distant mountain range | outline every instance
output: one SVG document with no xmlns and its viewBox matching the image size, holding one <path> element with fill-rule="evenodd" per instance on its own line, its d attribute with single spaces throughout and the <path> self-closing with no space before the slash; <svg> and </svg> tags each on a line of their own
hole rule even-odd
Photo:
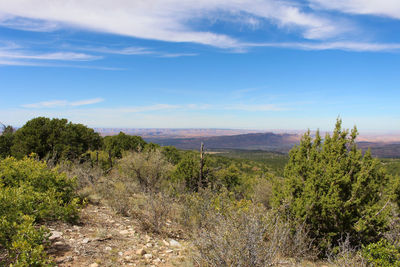
<svg viewBox="0 0 400 267">
<path fill-rule="evenodd" d="M 156 143 L 165 146 L 171 145 L 180 149 L 193 150 L 198 150 L 202 141 L 208 150 L 227 149 L 264 150 L 270 151 L 287 153 L 294 145 L 299 143 L 302 133 L 301 131 L 292 131 L 292 133 L 272 132 L 260 132 L 256 130 L 228 129 L 131 129 L 117 128 L 113 129 L 101 128 L 94 129 L 102 135 L 112 135 L 117 134 L 121 131 L 127 134 L 142 136 L 146 141 Z M 359 139 L 358 146 L 365 151 L 370 148 L 373 155 L 377 157 L 396 158 L 400 158 L 400 138 L 396 136 L 383 136 L 363 136 Z M 384 142 L 379 140 L 391 140 Z"/>
<path fill-rule="evenodd" d="M 208 149 L 236 149 L 259 150 L 264 150 L 282 152 L 288 152 L 295 144 L 299 142 L 300 136 L 296 134 L 286 134 L 264 133 L 248 133 L 250 134 L 245 134 L 225 136 L 202 137 L 190 138 L 143 138 L 147 141 L 159 144 L 164 146 L 171 145 L 181 149 L 199 149 L 201 143 L 203 142 L 207 150 Z"/>
</svg>

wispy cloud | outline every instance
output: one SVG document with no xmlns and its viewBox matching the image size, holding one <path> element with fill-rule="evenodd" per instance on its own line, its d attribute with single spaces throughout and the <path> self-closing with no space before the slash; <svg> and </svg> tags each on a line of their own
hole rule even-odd
<svg viewBox="0 0 400 267">
<path fill-rule="evenodd" d="M 33 31 L 48 31 L 66 27 L 76 27 L 139 38 L 172 42 L 188 42 L 208 45 L 229 50 L 235 52 L 247 52 L 249 48 L 259 46 L 314 50 L 328 50 L 367 51 L 371 52 L 382 51 L 390 51 L 399 49 L 400 44 L 392 44 L 352 41 L 351 36 L 359 32 L 355 23 L 349 18 L 336 14 L 328 13 L 324 10 L 334 10 L 344 13 L 377 15 L 400 19 L 400 6 L 396 0 L 339 0 L 335 1 L 325 0 L 308 0 L 302 4 L 294 0 L 185 0 L 154 0 L 150 1 L 98 0 L 95 4 L 90 0 L 53 1 L 49 0 L 38 1 L 30 0 L 6 0 L 0 2 L 0 26 Z M 306 41 L 290 43 L 284 42 L 271 43 L 267 42 L 251 43 L 239 39 L 230 35 L 193 26 L 192 22 L 200 19 L 222 21 L 233 24 L 248 25 L 250 30 L 260 30 L 267 25 L 274 25 L 285 32 L 291 32 Z M 171 53 L 155 51 L 145 47 L 132 47 L 121 48 L 99 47 L 83 47 L 79 49 L 104 54 L 135 55 L 151 55 L 168 58 L 186 56 L 195 56 L 197 53 Z M 97 59 L 92 55 L 80 54 L 72 55 L 65 52 L 36 56 L 51 59 L 90 60 Z M 223 14 L 212 19 L 216 13 Z"/>
<path fill-rule="evenodd" d="M 46 32 L 53 31 L 59 28 L 57 23 L 49 21 L 38 20 L 22 18 L 23 17 L 16 17 L 8 15 L 0 14 L 0 26 L 3 27 L 20 30 L 27 31 Z"/>
<path fill-rule="evenodd" d="M 223 107 L 223 109 L 229 110 L 246 111 L 250 112 L 265 111 L 285 111 L 289 109 L 282 107 L 275 104 L 254 105 L 244 104 L 235 104 L 233 105 L 228 105 Z"/>
<path fill-rule="evenodd" d="M 134 47 L 130 46 L 132 47 L 117 48 L 103 47 L 73 47 L 78 50 L 79 50 L 95 52 L 107 54 L 129 55 L 143 55 L 154 54 L 155 52 L 145 47 Z"/>
<path fill-rule="evenodd" d="M 328 0 L 308 0 L 311 4 L 312 7 L 316 8 L 327 9 L 331 9 L 346 13 L 359 14 L 365 14 L 383 16 L 390 17 L 396 19 L 400 19 L 400 5 L 399 1 L 395 0 L 334 0 L 336 1 Z"/>
<path fill-rule="evenodd" d="M 39 53 L 35 54 L 31 52 L 27 53 L 23 52 L 5 51 L 0 50 L 0 58 L 22 59 L 41 60 L 46 60 L 69 61 L 87 61 L 96 60 L 102 58 L 99 56 L 95 56 L 82 53 L 65 52 L 45 53 Z"/>
<path fill-rule="evenodd" d="M 307 42 L 285 42 L 279 43 L 260 43 L 248 44 L 249 47 L 269 47 L 286 48 L 308 50 L 339 50 L 352 51 L 367 52 L 390 51 L 395 51 L 400 50 L 400 43 L 378 43 L 356 42 L 313 42 L 315 43 Z"/>
<path fill-rule="evenodd" d="M 159 57 L 165 58 L 169 58 L 186 57 L 196 56 L 199 54 L 195 53 L 161 53 L 160 52 Z"/>
<path fill-rule="evenodd" d="M 112 113 L 113 112 L 131 113 L 148 112 L 165 110 L 169 110 L 181 108 L 181 106 L 180 105 L 160 104 L 154 104 L 156 105 L 141 106 L 129 107 L 125 107 L 113 109 Z"/>
<path fill-rule="evenodd" d="M 328 18 L 303 10 L 296 2 L 269 0 L 243 0 L 239 1 L 225 0 L 187 0 L 183 1 L 179 0 L 128 1 L 122 0 L 98 0 L 95 4 L 89 0 L 54 1 L 46 0 L 41 1 L 27 0 L 0 1 L 0 11 L 11 16 L 57 23 L 62 26 L 69 25 L 74 25 L 88 29 L 140 38 L 174 42 L 191 42 L 223 48 L 237 48 L 242 46 L 242 42 L 231 36 L 206 30 L 202 31 L 192 27 L 190 22 L 194 19 L 208 19 L 217 11 L 227 13 L 227 19 L 223 16 L 218 19 L 222 20 L 229 20 L 229 17 L 237 17 L 243 24 L 247 24 L 253 27 L 262 20 L 298 33 L 305 38 L 317 39 L 335 36 L 347 30 L 347 27 Z"/>
<path fill-rule="evenodd" d="M 199 54 L 193 53 L 171 53 L 160 51 L 156 51 L 150 48 L 142 47 L 136 47 L 132 46 L 130 47 L 115 48 L 105 47 L 72 47 L 77 50 L 78 50 L 94 52 L 106 54 L 127 55 L 127 56 L 134 55 L 151 55 L 159 57 L 170 58 L 181 57 L 192 56 L 196 56 Z"/>
<path fill-rule="evenodd" d="M 27 108 L 36 108 L 34 109 L 41 108 L 52 108 L 69 107 L 73 107 L 84 106 L 99 103 L 104 101 L 104 99 L 100 98 L 93 98 L 95 99 L 90 99 L 75 101 L 69 102 L 71 101 L 63 100 L 57 100 L 38 102 L 40 103 L 26 104 L 22 105 L 22 107 Z"/>
<path fill-rule="evenodd" d="M 97 60 L 104 58 L 101 56 L 88 54 L 86 53 L 81 53 L 65 51 L 57 52 L 49 52 L 45 53 L 36 51 L 33 49 L 27 49 L 24 47 L 15 43 L 7 42 L 0 42 L 0 66 L 29 66 L 52 67 L 62 67 L 83 68 L 87 68 L 106 69 L 106 67 L 96 66 L 72 65 L 71 66 L 70 62 L 87 62 Z M 62 62 L 67 62 L 70 64 L 62 64 Z"/>
</svg>

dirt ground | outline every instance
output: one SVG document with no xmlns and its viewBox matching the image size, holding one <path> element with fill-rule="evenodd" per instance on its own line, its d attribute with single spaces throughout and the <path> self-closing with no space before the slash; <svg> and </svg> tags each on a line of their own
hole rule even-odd
<svg viewBox="0 0 400 267">
<path fill-rule="evenodd" d="M 54 258 L 57 266 L 90 266 L 92 267 L 101 266 L 194 266 L 190 262 L 188 255 L 187 243 L 181 239 L 172 239 L 143 232 L 140 227 L 138 222 L 130 218 L 126 218 L 116 214 L 106 206 L 89 204 L 81 212 L 80 223 L 73 225 L 65 223 L 52 223 L 47 225 L 51 231 L 51 246 L 47 253 Z"/>
</svg>

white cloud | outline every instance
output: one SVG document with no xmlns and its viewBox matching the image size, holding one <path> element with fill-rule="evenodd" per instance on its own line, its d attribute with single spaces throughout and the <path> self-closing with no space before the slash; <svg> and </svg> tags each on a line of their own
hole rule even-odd
<svg viewBox="0 0 400 267">
<path fill-rule="evenodd" d="M 210 22 L 215 12 L 222 12 L 232 16 L 238 16 L 242 22 L 253 27 L 261 20 L 267 20 L 279 26 L 299 31 L 306 38 L 316 39 L 335 36 L 345 30 L 343 26 L 315 14 L 303 12 L 297 4 L 288 1 L 270 0 L 165 0 L 137 0 L 133 1 L 121 0 L 110 1 L 106 0 L 75 0 L 63 1 L 43 0 L 39 1 L 29 0 L 2 0 L 0 4 L 0 11 L 11 16 L 40 20 L 50 23 L 58 22 L 62 25 L 66 25 L 140 38 L 174 42 L 190 42 L 214 46 L 222 48 L 236 48 L 242 46 L 240 41 L 227 35 L 194 29 L 191 25 L 192 20 L 207 18 Z M 223 16 L 219 19 L 224 20 Z"/>
<path fill-rule="evenodd" d="M 400 43 L 374 43 L 352 42 L 322 42 L 318 43 L 302 42 L 285 42 L 283 43 L 266 43 L 252 44 L 248 44 L 248 46 L 259 47 L 273 47 L 288 48 L 308 50 L 340 50 L 351 51 L 368 52 L 389 51 L 393 51 L 400 50 Z"/>
<path fill-rule="evenodd" d="M 35 54 L 31 52 L 27 53 L 23 52 L 5 51 L 0 51 L 0 58 L 24 59 L 41 60 L 47 60 L 70 61 L 87 61 L 99 59 L 102 57 L 90 55 L 82 53 L 65 52 L 45 53 L 39 53 Z"/>
<path fill-rule="evenodd" d="M 47 32 L 56 30 L 58 27 L 57 23 L 48 21 L 36 20 L 28 19 L 20 17 L 15 17 L 8 15 L 0 14 L 0 26 L 14 29 L 26 31 Z"/>
<path fill-rule="evenodd" d="M 131 47 L 119 48 L 99 47 L 79 47 L 75 49 L 86 51 L 96 52 L 108 54 L 129 55 L 143 55 L 154 54 L 155 52 L 147 48 L 143 47 Z"/>
<path fill-rule="evenodd" d="M 128 55 L 126 56 L 135 55 L 151 55 L 159 57 L 170 58 L 180 57 L 191 56 L 195 56 L 199 54 L 193 53 L 170 53 L 159 51 L 155 51 L 149 48 L 143 47 L 135 47 L 131 46 L 131 47 L 116 48 L 104 47 L 70 47 L 77 50 L 89 51 L 107 54 Z"/>
<path fill-rule="evenodd" d="M 73 107 L 89 105 L 99 103 L 105 100 L 101 98 L 93 98 L 95 99 L 90 99 L 77 101 L 71 102 L 64 100 L 59 100 L 45 101 L 37 103 L 29 104 L 22 105 L 22 107 L 27 108 L 52 108 L 69 107 Z"/>
<path fill-rule="evenodd" d="M 24 48 L 14 43 L 0 43 L 0 66 L 37 66 L 68 67 L 80 67 L 84 68 L 85 66 L 79 66 L 54 64 L 54 62 L 65 61 L 69 62 L 73 61 L 75 62 L 90 61 L 97 60 L 103 58 L 100 56 L 96 56 L 84 53 L 66 52 L 59 52 L 47 53 L 39 52 L 32 50 L 24 50 Z M 91 66 L 86 66 L 88 68 L 94 68 Z M 95 68 L 101 68 L 103 67 L 93 67 Z"/>
<path fill-rule="evenodd" d="M 127 107 L 114 109 L 110 109 L 110 112 L 130 113 L 150 112 L 155 111 L 167 110 L 176 109 L 180 108 L 182 106 L 177 105 L 163 104 L 156 104 L 154 105 L 145 106 Z"/>
<path fill-rule="evenodd" d="M 160 52 L 159 57 L 166 58 L 172 58 L 193 56 L 197 56 L 199 54 L 193 53 L 161 53 Z"/>
<path fill-rule="evenodd" d="M 356 14 L 365 14 L 383 16 L 400 19 L 400 1 L 396 0 L 333 0 L 308 0 L 314 8 L 328 9 L 337 10 L 341 12 Z"/>
<path fill-rule="evenodd" d="M 287 109 L 274 104 L 255 105 L 243 104 L 238 104 L 234 105 L 229 105 L 222 108 L 228 110 L 246 111 L 250 112 L 265 111 L 286 111 Z"/>
</svg>

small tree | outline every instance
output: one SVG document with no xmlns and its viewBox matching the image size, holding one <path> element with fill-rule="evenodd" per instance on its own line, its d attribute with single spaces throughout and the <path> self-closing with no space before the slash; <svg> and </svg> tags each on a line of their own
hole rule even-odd
<svg viewBox="0 0 400 267">
<path fill-rule="evenodd" d="M 2 131 L 0 137 L 0 158 L 4 158 L 11 155 L 11 148 L 13 144 L 14 134 L 15 131 L 13 127 L 11 126 L 7 126 L 3 125 L 0 121 L 0 123 L 2 126 Z"/>
<path fill-rule="evenodd" d="M 357 149 L 356 142 L 357 132 L 356 127 L 350 132 L 341 129 L 341 120 L 338 119 L 332 136 L 327 134 L 323 143 L 318 131 L 313 141 L 309 131 L 302 138 L 299 146 L 294 147 L 290 152 L 290 159 L 285 169 L 284 180 L 277 187 L 274 198 L 274 205 L 283 208 L 286 214 L 304 222 L 309 226 L 311 234 L 319 248 L 324 250 L 332 246 L 337 246 L 341 237 L 349 234 L 353 245 L 364 244 L 377 240 L 387 225 L 389 210 L 387 206 L 388 198 L 383 192 L 388 179 L 381 167 L 378 160 L 372 158 L 369 150 L 363 155 L 361 150 Z"/>
<path fill-rule="evenodd" d="M 94 130 L 87 127 L 81 124 L 74 124 L 65 119 L 51 119 L 43 117 L 38 117 L 29 121 L 21 128 L 16 131 L 14 135 L 14 141 L 11 150 L 12 155 L 18 158 L 22 158 L 33 152 L 38 155 L 41 159 L 46 158 L 52 158 L 56 161 L 61 158 L 74 159 L 78 158 L 88 150 L 93 150 L 98 149 L 101 145 L 102 140 L 98 133 L 95 133 Z"/>
<path fill-rule="evenodd" d="M 105 150 L 109 153 L 111 157 L 121 158 L 124 151 L 137 151 L 135 152 L 141 151 L 145 147 L 146 143 L 140 136 L 131 136 L 126 134 L 122 132 L 121 132 L 117 135 L 111 136 L 107 136 L 104 138 L 104 142 Z"/>
</svg>

